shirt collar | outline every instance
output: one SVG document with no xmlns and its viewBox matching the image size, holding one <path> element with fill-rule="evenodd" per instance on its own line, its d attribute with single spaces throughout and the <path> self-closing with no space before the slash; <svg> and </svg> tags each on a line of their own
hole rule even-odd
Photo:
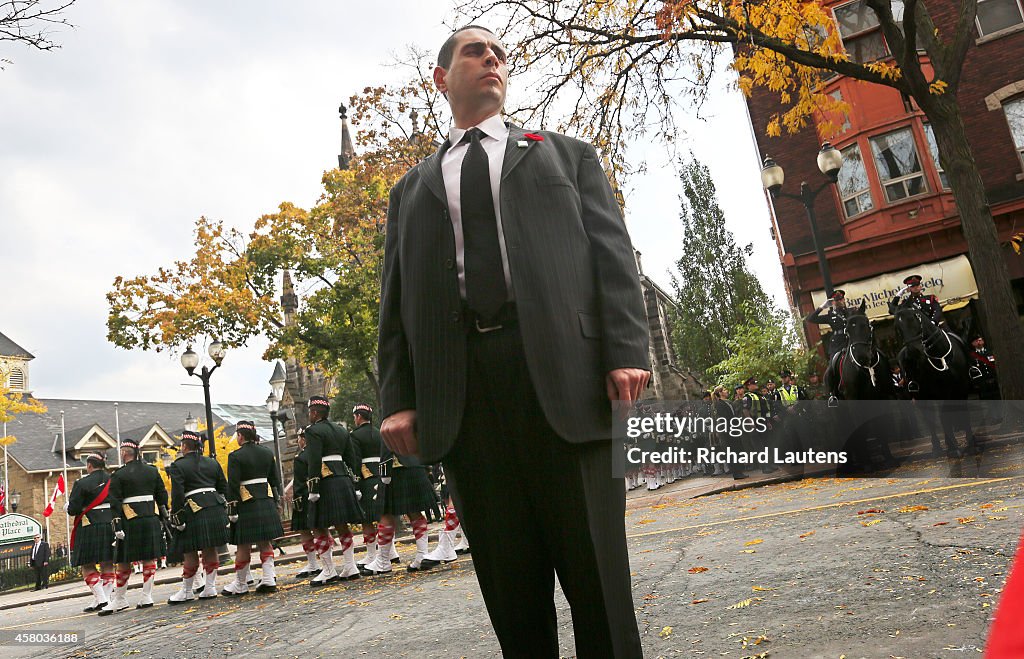
<svg viewBox="0 0 1024 659">
<path fill-rule="evenodd" d="M 494 115 L 475 126 L 485 133 L 489 137 L 499 140 L 506 140 L 509 133 L 509 129 L 499 115 Z M 449 141 L 450 145 L 454 146 L 459 144 L 468 129 L 463 129 L 452 126 L 449 130 Z"/>
</svg>

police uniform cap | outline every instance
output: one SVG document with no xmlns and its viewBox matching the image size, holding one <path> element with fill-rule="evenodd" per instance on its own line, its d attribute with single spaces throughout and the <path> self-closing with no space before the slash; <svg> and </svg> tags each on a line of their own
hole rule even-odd
<svg viewBox="0 0 1024 659">
<path fill-rule="evenodd" d="M 903 281 L 904 285 L 912 286 L 921 284 L 923 278 L 919 275 L 915 274 L 916 275 L 911 275 L 905 278 Z"/>
<path fill-rule="evenodd" d="M 135 440 L 131 439 L 125 439 L 121 441 L 121 446 L 122 448 L 126 447 L 131 448 L 137 451 L 139 450 L 139 444 Z"/>
<path fill-rule="evenodd" d="M 744 381 L 743 386 L 748 386 L 752 384 L 758 384 L 758 383 L 755 377 L 751 377 Z"/>
<path fill-rule="evenodd" d="M 362 403 L 354 406 L 352 412 L 354 414 L 359 414 L 372 415 L 373 409 L 367 404 Z"/>
<path fill-rule="evenodd" d="M 182 431 L 181 440 L 191 440 L 197 442 L 203 442 L 203 437 L 197 432 L 188 430 Z"/>
<path fill-rule="evenodd" d="M 844 290 L 840 289 L 836 289 L 833 294 L 833 299 L 844 299 L 846 294 Z"/>
</svg>

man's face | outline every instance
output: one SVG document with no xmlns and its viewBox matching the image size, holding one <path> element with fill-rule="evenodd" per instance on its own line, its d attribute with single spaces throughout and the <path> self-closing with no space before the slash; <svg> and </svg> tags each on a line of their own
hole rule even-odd
<svg viewBox="0 0 1024 659">
<path fill-rule="evenodd" d="M 913 295 L 920 295 L 922 291 L 922 287 L 921 283 L 910 284 L 910 293 Z"/>
<path fill-rule="evenodd" d="M 735 397 L 738 398 L 742 398 L 745 392 L 744 388 L 740 387 L 735 390 Z"/>
<path fill-rule="evenodd" d="M 775 383 L 774 382 L 770 382 L 766 384 L 766 387 L 768 391 L 774 391 L 776 387 Z"/>
<path fill-rule="evenodd" d="M 39 543 L 41 539 L 41 536 L 39 535 L 35 535 L 34 537 L 34 541 L 35 543 Z"/>
<path fill-rule="evenodd" d="M 450 104 L 455 108 L 466 108 L 478 113 L 486 110 L 495 115 L 503 107 L 506 94 L 508 73 L 505 49 L 492 33 L 477 29 L 468 29 L 455 35 L 456 42 L 450 67 L 446 70 L 440 67 L 435 67 L 434 80 L 439 91 L 446 93 Z"/>
<path fill-rule="evenodd" d="M 834 298 L 835 306 L 839 308 L 846 308 L 846 301 L 845 297 L 839 297 Z"/>
<path fill-rule="evenodd" d="M 980 336 L 970 343 L 977 350 L 983 349 L 985 346 L 985 340 Z"/>
</svg>

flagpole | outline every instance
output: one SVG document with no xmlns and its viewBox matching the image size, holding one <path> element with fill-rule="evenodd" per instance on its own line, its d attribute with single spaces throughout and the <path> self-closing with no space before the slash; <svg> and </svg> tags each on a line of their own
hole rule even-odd
<svg viewBox="0 0 1024 659">
<path fill-rule="evenodd" d="M 63 473 L 64 489 L 63 496 L 67 502 L 69 487 L 67 471 L 66 434 L 65 433 L 65 415 L 63 410 L 61 410 L 61 437 L 62 445 Z M 65 507 L 66 529 L 65 543 L 69 549 L 70 543 L 70 517 Z"/>
<path fill-rule="evenodd" d="M 4 480 L 5 502 L 5 509 L 9 507 L 10 496 L 10 490 L 8 464 L 7 433 L 7 422 L 3 421 L 3 428 L 4 450 Z"/>
<path fill-rule="evenodd" d="M 48 478 L 52 476 L 52 472 L 49 472 L 47 476 L 44 479 L 44 500 L 49 504 Z M 46 527 L 46 540 L 49 544 L 51 538 L 50 537 L 50 527 L 49 523 L 50 517 L 45 515 L 44 514 L 44 518 Z"/>
<path fill-rule="evenodd" d="M 118 465 L 123 467 L 123 460 L 121 456 L 121 442 L 119 424 L 118 402 L 114 402 L 115 424 L 115 428 L 117 447 Z"/>
</svg>

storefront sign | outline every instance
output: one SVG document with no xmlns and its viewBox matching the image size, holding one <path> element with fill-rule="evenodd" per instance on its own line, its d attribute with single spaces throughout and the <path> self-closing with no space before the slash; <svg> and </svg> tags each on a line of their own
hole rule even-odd
<svg viewBox="0 0 1024 659">
<path fill-rule="evenodd" d="M 978 297 L 977 285 L 967 256 L 961 255 L 951 259 L 927 264 L 858 281 L 838 284 L 834 288 L 845 290 L 847 307 L 858 308 L 863 300 L 866 304 L 866 315 L 873 320 L 889 318 L 888 302 L 904 287 L 903 279 L 916 273 L 922 277 L 922 293 L 926 295 L 936 295 L 944 309 L 958 308 L 971 299 Z M 817 290 L 810 294 L 816 308 L 826 301 L 825 291 Z M 828 326 L 822 326 L 824 332 Z"/>
<path fill-rule="evenodd" d="M 29 541 L 33 540 L 35 535 L 41 535 L 42 531 L 41 525 L 35 520 L 24 515 L 14 513 L 0 516 L 0 545 Z"/>
</svg>

